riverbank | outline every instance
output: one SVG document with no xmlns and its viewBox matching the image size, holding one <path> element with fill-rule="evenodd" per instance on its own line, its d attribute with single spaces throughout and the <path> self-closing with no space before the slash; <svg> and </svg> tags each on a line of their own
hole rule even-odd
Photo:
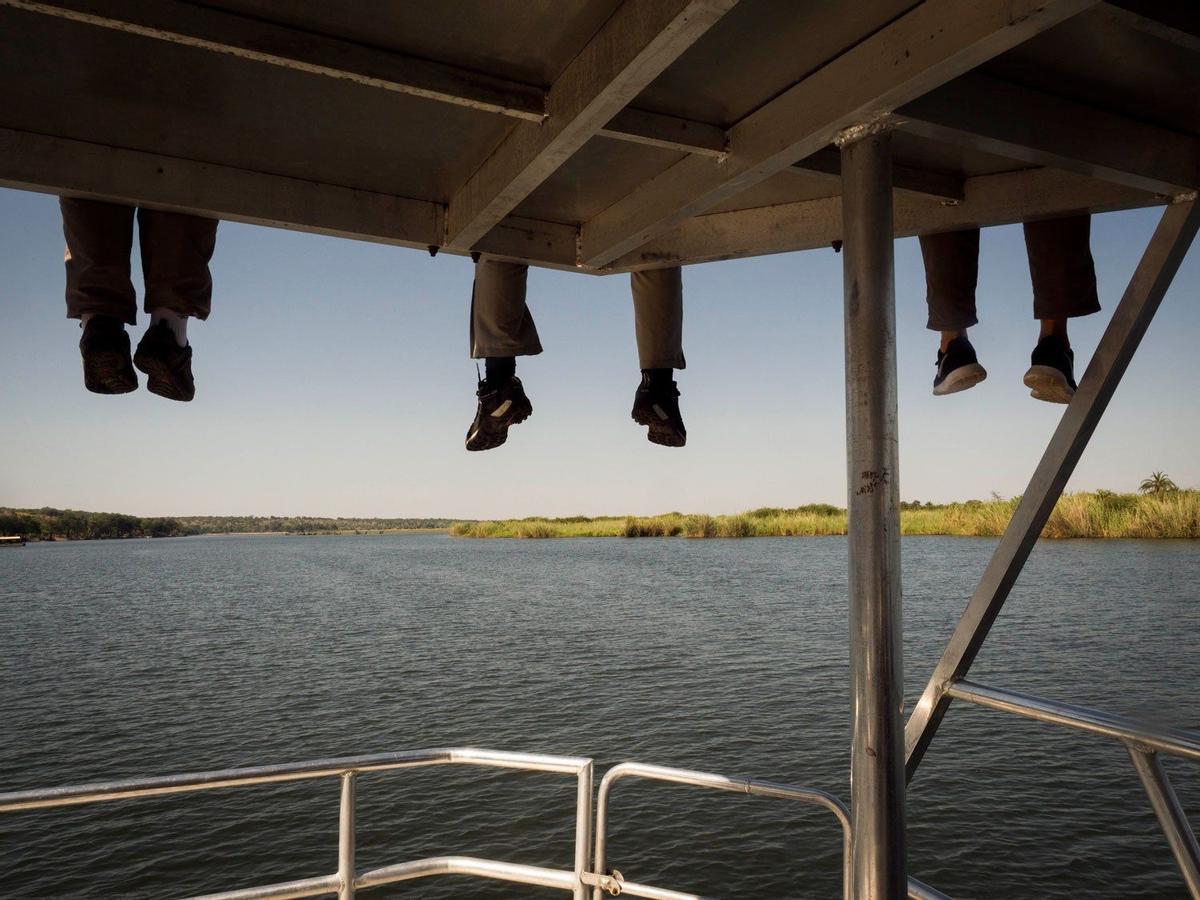
<svg viewBox="0 0 1200 900">
<path fill-rule="evenodd" d="M 420 531 L 444 531 L 458 520 L 435 518 L 364 518 L 291 516 L 189 516 L 143 517 L 121 513 L 87 511 L 51 508 L 23 509 L 0 507 L 0 535 L 16 535 L 31 541 L 126 539 L 193 536 L 200 535 L 252 535 L 283 534 L 295 535 L 386 534 Z"/>
<path fill-rule="evenodd" d="M 656 516 L 537 518 L 456 523 L 449 528 L 452 536 L 474 538 L 664 537 L 726 538 L 841 535 L 846 533 L 846 510 L 821 504 L 792 508 L 761 508 L 734 515 L 691 515 L 674 512 Z M 1053 539 L 1089 538 L 1200 539 L 1200 491 L 1188 490 L 1149 495 L 1121 494 L 1104 491 L 1067 494 L 1057 504 L 1042 534 Z M 1001 535 L 1021 498 L 942 504 L 904 503 L 901 512 L 901 532 L 906 535 L 995 537 Z"/>
<path fill-rule="evenodd" d="M 28 540 L 79 540 L 217 535 L 377 535 L 413 532 L 448 532 L 455 537 L 484 538 L 659 537 L 726 538 L 845 535 L 847 527 L 846 510 L 826 503 L 790 508 L 761 508 L 731 515 L 667 513 L 660 515 L 483 520 L 286 517 L 179 517 L 145 518 L 116 513 L 100 513 L 71 510 L 0 508 L 0 534 L 18 535 Z M 1176 490 L 1147 495 L 1101 491 L 1065 494 L 1054 510 L 1042 534 L 1048 538 L 1200 539 L 1200 490 Z M 1020 498 L 942 504 L 902 502 L 900 531 L 906 535 L 994 537 L 1002 534 Z"/>
</svg>

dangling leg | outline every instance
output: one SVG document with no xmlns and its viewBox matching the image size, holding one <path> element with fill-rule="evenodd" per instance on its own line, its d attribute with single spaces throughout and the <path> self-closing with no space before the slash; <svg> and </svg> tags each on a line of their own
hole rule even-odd
<svg viewBox="0 0 1200 900">
<path fill-rule="evenodd" d="M 635 329 L 642 379 L 636 392 L 632 417 L 638 424 L 648 426 L 648 441 L 670 447 L 683 447 L 686 443 L 686 431 L 678 405 L 679 392 L 673 377 L 674 370 L 685 368 L 682 340 L 683 303 L 681 268 L 674 267 L 632 273 L 631 286 L 635 312 Z"/>
<path fill-rule="evenodd" d="M 527 265 L 494 260 L 485 257 L 477 261 L 472 296 L 470 333 L 472 358 L 485 360 L 486 377 L 479 382 L 477 412 L 466 438 L 466 448 L 472 452 L 492 449 L 505 443 L 509 427 L 522 422 L 532 414 L 532 406 L 515 371 L 517 356 L 541 354 L 542 350 L 533 319 L 526 304 Z"/>
<path fill-rule="evenodd" d="M 941 396 L 969 389 L 986 378 L 987 372 L 978 362 L 975 351 L 967 336 L 967 329 L 978 322 L 975 303 L 980 235 L 978 228 L 960 231 L 921 236 L 920 241 L 927 279 L 928 329 L 940 332 L 941 339 L 936 361 L 937 369 L 933 385 L 933 395 Z"/>
<path fill-rule="evenodd" d="M 1070 345 L 1067 323 L 1069 318 L 1089 315 L 1100 310 L 1093 258 L 1090 251 L 1090 215 L 1081 215 L 1045 221 L 1027 223 L 1024 227 L 1034 298 L 1034 315 L 1039 321 L 1039 340 L 1031 356 L 1031 365 L 1023 379 L 1033 398 L 1053 403 L 1069 403 L 1077 388 L 1073 372 L 1074 355 Z"/>
<path fill-rule="evenodd" d="M 187 338 L 187 322 L 190 317 L 206 320 L 210 310 L 212 283 L 209 264 L 215 248 L 218 220 L 188 215 L 144 209 L 138 209 L 139 236 L 145 284 L 145 311 L 151 315 L 151 325 L 139 343 L 133 362 L 149 377 L 147 389 L 168 399 L 189 402 L 196 394 L 191 365 L 192 349 Z"/>
<path fill-rule="evenodd" d="M 121 394 L 136 390 L 137 380 L 130 354 L 130 342 L 124 326 L 136 323 L 136 306 L 134 289 L 130 279 L 130 262 L 134 209 L 128 206 L 84 199 L 60 198 L 60 205 L 67 248 L 65 256 L 67 316 L 81 320 L 83 331 L 80 343 L 85 385 L 90 392 L 105 394 Z"/>
</svg>

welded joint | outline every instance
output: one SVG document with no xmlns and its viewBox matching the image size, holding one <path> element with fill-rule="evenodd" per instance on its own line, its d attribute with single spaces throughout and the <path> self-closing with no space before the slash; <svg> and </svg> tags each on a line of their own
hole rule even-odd
<svg viewBox="0 0 1200 900">
<path fill-rule="evenodd" d="M 1122 742 L 1128 750 L 1138 753 L 1150 759 L 1156 758 L 1159 751 L 1155 748 L 1146 744 L 1131 740 L 1123 740 Z"/>
<path fill-rule="evenodd" d="M 959 678 L 951 677 L 931 685 L 935 689 L 936 693 L 933 698 L 934 706 L 941 702 L 954 699 L 950 692 L 965 679 Z"/>
<path fill-rule="evenodd" d="M 835 135 L 833 142 L 839 149 L 868 137 L 893 131 L 903 124 L 901 119 L 892 113 L 888 112 L 866 122 L 848 127 L 841 130 Z"/>
</svg>

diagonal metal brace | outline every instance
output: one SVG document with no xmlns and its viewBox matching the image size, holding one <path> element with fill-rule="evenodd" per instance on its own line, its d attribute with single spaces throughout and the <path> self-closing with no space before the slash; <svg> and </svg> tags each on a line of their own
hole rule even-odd
<svg viewBox="0 0 1200 900">
<path fill-rule="evenodd" d="M 906 773 L 910 782 L 951 702 L 947 689 L 967 674 L 1116 389 L 1191 244 L 1200 224 L 1200 205 L 1194 200 L 1167 207 L 1073 397 L 1044 453 L 1017 508 L 906 727 Z"/>
<path fill-rule="evenodd" d="M 1128 752 L 1166 837 L 1192 898 L 1200 900 L 1200 845 L 1156 752 L 1146 750 L 1127 743 Z"/>
</svg>

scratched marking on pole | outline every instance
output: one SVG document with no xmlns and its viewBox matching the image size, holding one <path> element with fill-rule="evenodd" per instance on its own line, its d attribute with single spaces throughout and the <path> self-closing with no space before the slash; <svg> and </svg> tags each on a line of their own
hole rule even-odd
<svg viewBox="0 0 1200 900">
<path fill-rule="evenodd" d="M 880 470 L 866 470 L 860 473 L 860 478 L 864 483 L 856 491 L 856 495 L 874 494 L 877 488 L 881 489 L 887 486 L 890 482 L 890 474 L 887 468 Z"/>
</svg>

